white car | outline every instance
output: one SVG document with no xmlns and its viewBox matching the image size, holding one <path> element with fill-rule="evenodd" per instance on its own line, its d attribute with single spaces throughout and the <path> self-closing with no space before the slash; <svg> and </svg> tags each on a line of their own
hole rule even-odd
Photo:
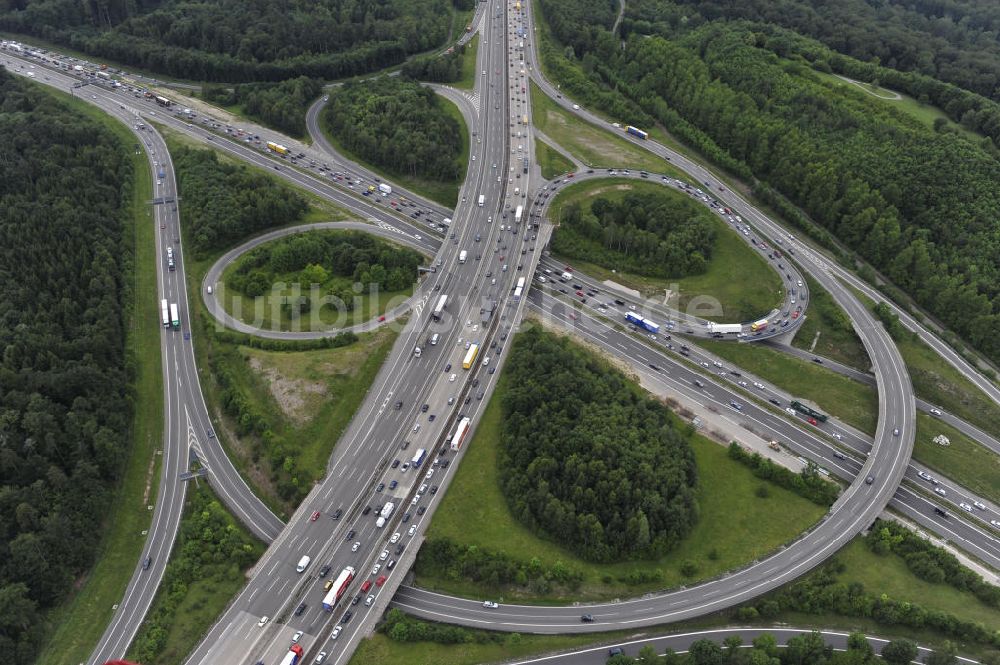
<svg viewBox="0 0 1000 665">
<path fill-rule="evenodd" d="M 985 504 L 977 500 L 973 502 L 973 506 L 978 509 L 981 510 L 986 510 L 986 508 Z"/>
<path fill-rule="evenodd" d="M 258 622 L 258 627 L 262 627 L 269 621 L 269 617 L 267 616 L 262 616 Z"/>
<path fill-rule="evenodd" d="M 996 519 L 992 520 L 991 519 L 990 523 L 992 526 L 1000 528 L 1000 520 L 994 520 Z"/>
<path fill-rule="evenodd" d="M 383 561 L 387 559 L 389 554 L 388 550 L 383 550 L 380 555 L 379 558 L 380 561 Z"/>
<path fill-rule="evenodd" d="M 327 655 L 327 652 L 323 651 L 321 651 L 318 655 L 314 661 L 314 664 L 318 664 L 323 663 Z"/>
<path fill-rule="evenodd" d="M 493 601 L 488 600 L 483 602 L 483 606 L 484 608 L 495 609 L 499 608 L 499 604 Z"/>
<path fill-rule="evenodd" d="M 333 631 L 330 636 L 330 640 L 336 640 L 339 636 L 342 630 L 342 626 L 337 626 Z"/>
<path fill-rule="evenodd" d="M 417 527 L 415 524 L 413 526 L 412 524 L 408 531 L 408 536 L 412 536 L 415 534 Z"/>
<path fill-rule="evenodd" d="M 360 541 L 355 541 L 353 545 L 352 546 L 351 551 L 354 552 L 358 551 L 361 545 Z"/>
<path fill-rule="evenodd" d="M 367 597 L 365 601 L 365 605 L 367 606 L 371 606 L 375 600 L 375 596 L 372 594 Z"/>
<path fill-rule="evenodd" d="M 393 544 L 399 541 L 401 535 L 398 531 L 391 536 L 389 543 Z"/>
<path fill-rule="evenodd" d="M 959 504 L 960 508 L 961 508 L 967 512 L 972 513 L 974 508 L 970 505 L 964 502 L 960 502 Z"/>
<path fill-rule="evenodd" d="M 381 564 L 376 563 L 373 567 L 370 573 L 370 576 L 374 576 L 378 574 L 378 573 L 381 568 Z"/>
<path fill-rule="evenodd" d="M 946 496 L 946 491 L 944 488 L 940 487 L 935 487 L 934 490 L 937 493 L 942 496 Z"/>
<path fill-rule="evenodd" d="M 293 644 L 297 643 L 299 640 L 303 635 L 303 631 L 297 631 L 293 636 L 291 640 Z"/>
</svg>

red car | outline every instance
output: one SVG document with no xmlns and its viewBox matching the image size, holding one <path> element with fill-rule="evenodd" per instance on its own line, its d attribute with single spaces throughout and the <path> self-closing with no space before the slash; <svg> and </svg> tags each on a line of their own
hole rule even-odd
<svg viewBox="0 0 1000 665">
<path fill-rule="evenodd" d="M 366 592 L 371 588 L 372 584 L 371 580 L 367 580 L 362 584 L 361 589 L 362 592 Z"/>
<path fill-rule="evenodd" d="M 580 290 L 575 291 L 576 295 L 581 297 L 584 296 L 584 293 Z"/>
<path fill-rule="evenodd" d="M 383 586 L 387 578 L 385 575 L 382 575 L 377 578 L 376 583 L 375 581 L 376 586 L 380 587 Z"/>
<path fill-rule="evenodd" d="M 807 420 L 811 425 L 818 426 L 818 423 L 816 419 L 810 416 Z"/>
<path fill-rule="evenodd" d="M 792 313 L 792 319 L 796 319 L 799 315 L 800 311 L 796 311 Z"/>
<path fill-rule="evenodd" d="M 571 319 L 575 320 L 577 319 L 577 315 L 574 313 L 570 313 L 569 315 Z"/>
<path fill-rule="evenodd" d="M 378 319 L 379 322 L 384 322 L 385 320 L 385 316 L 383 315 L 381 315 Z"/>
<path fill-rule="evenodd" d="M 320 515 L 320 511 L 313 511 L 312 515 L 311 513 L 310 521 L 314 522 L 318 519 Z"/>
</svg>

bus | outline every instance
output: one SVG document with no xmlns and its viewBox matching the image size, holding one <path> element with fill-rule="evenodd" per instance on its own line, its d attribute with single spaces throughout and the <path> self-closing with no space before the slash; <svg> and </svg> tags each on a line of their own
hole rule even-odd
<svg viewBox="0 0 1000 665">
<path fill-rule="evenodd" d="M 520 224 L 523 214 L 523 205 L 518 205 L 515 210 L 514 220 L 516 224 Z"/>
<path fill-rule="evenodd" d="M 160 302 L 162 324 L 164 328 L 171 328 L 171 323 L 168 301 L 166 299 L 162 299 Z"/>
<path fill-rule="evenodd" d="M 344 568 L 330 588 L 329 591 L 323 599 L 322 604 L 324 610 L 330 612 L 343 595 L 353 579 L 356 571 L 353 567 L 348 566 Z"/>
<path fill-rule="evenodd" d="M 644 140 L 648 138 L 648 133 L 633 126 L 627 124 L 625 131 L 630 134 Z"/>
<path fill-rule="evenodd" d="M 459 451 L 470 428 L 471 421 L 469 417 L 463 417 L 460 421 L 451 439 L 451 451 Z"/>
<path fill-rule="evenodd" d="M 278 154 L 283 155 L 287 154 L 289 152 L 288 148 L 282 145 L 270 141 L 266 143 L 266 147 L 270 150 Z"/>
<path fill-rule="evenodd" d="M 161 96 L 155 96 L 155 100 L 158 105 L 165 107 L 171 107 L 172 102 L 166 98 Z"/>
<path fill-rule="evenodd" d="M 520 301 L 524 288 L 525 284 L 525 277 L 521 276 L 518 280 L 515 288 L 513 294 L 513 301 Z"/>
<path fill-rule="evenodd" d="M 659 325 L 633 312 L 626 312 L 625 317 L 626 321 L 636 326 L 641 327 L 651 333 L 656 334 L 659 330 Z"/>
<path fill-rule="evenodd" d="M 179 318 L 178 307 L 176 303 L 171 303 L 169 307 L 170 312 L 171 322 L 172 328 L 176 329 L 180 329 L 180 320 Z"/>
<path fill-rule="evenodd" d="M 432 320 L 439 321 L 446 306 L 448 297 L 447 295 L 441 295 L 432 313 Z"/>
<path fill-rule="evenodd" d="M 791 407 L 797 411 L 820 422 L 825 422 L 828 420 L 828 416 L 811 408 L 806 405 L 801 403 L 794 399 L 790 404 Z"/>
<path fill-rule="evenodd" d="M 762 319 L 751 324 L 751 331 L 755 332 L 760 331 L 766 329 L 768 323 L 768 319 Z"/>
<path fill-rule="evenodd" d="M 411 467 L 415 469 L 420 467 L 424 460 L 426 456 L 426 449 L 422 448 L 419 448 L 414 455 L 411 461 Z"/>
<path fill-rule="evenodd" d="M 468 350 L 466 355 L 463 361 L 463 369 L 467 370 L 471 368 L 475 361 L 478 354 L 479 348 L 478 343 L 473 343 Z"/>
</svg>

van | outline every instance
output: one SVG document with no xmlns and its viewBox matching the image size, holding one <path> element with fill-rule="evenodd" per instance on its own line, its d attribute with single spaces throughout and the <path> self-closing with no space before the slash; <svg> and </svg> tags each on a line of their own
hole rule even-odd
<svg viewBox="0 0 1000 665">
<path fill-rule="evenodd" d="M 311 558 L 307 555 L 303 555 L 299 561 L 296 567 L 296 572 L 300 574 L 304 572 L 311 562 Z"/>
<path fill-rule="evenodd" d="M 483 207 L 485 202 L 485 196 L 481 193 L 478 198 L 478 205 L 479 207 Z"/>
<path fill-rule="evenodd" d="M 515 188 L 514 193 L 515 196 L 518 196 L 520 192 L 519 188 Z"/>
<path fill-rule="evenodd" d="M 430 339 L 430 343 L 431 345 L 435 345 L 437 344 L 439 339 L 439 335 L 438 333 L 434 333 L 431 337 Z"/>
</svg>

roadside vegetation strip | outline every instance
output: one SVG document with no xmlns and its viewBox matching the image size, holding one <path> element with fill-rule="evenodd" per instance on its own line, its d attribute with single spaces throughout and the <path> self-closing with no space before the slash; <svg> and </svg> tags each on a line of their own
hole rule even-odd
<svg viewBox="0 0 1000 665">
<path fill-rule="evenodd" d="M 129 658 L 147 665 L 180 665 L 246 582 L 245 571 L 257 561 L 264 551 L 264 546 L 230 515 L 207 485 L 189 489 L 173 555 L 165 570 L 164 579 L 147 616 L 129 651 Z"/>
<path fill-rule="evenodd" d="M 223 272 L 222 283 L 226 288 L 217 292 L 226 311 L 236 319 L 263 329 L 307 331 L 349 327 L 372 319 L 409 298 L 418 279 L 417 268 L 424 263 L 424 257 L 416 251 L 361 231 L 320 229 L 276 238 L 251 249 L 234 260 Z"/>
<path fill-rule="evenodd" d="M 553 178 L 558 175 L 571 172 L 574 168 L 574 164 L 555 149 L 540 139 L 535 139 L 535 146 L 536 159 L 541 170 L 541 174 L 543 178 L 548 180 Z"/>
<path fill-rule="evenodd" d="M 945 475 L 951 480 L 959 483 L 968 490 L 1000 505 L 1000 456 L 940 420 L 920 412 L 917 417 L 917 426 L 914 459 Z M 940 445 L 933 440 L 940 435 L 947 437 L 949 445 Z M 948 488 L 955 492 L 962 491 L 957 488 Z"/>
<path fill-rule="evenodd" d="M 792 343 L 794 347 L 815 353 L 819 356 L 826 357 L 865 372 L 870 370 L 871 362 L 851 324 L 850 320 L 825 289 L 809 275 L 802 271 L 809 294 L 808 307 L 804 314 L 806 318 L 796 334 Z"/>
<path fill-rule="evenodd" d="M 722 316 L 698 308 L 693 313 L 713 320 L 736 322 L 753 320 L 770 311 L 781 301 L 783 294 L 781 279 L 774 269 L 726 224 L 705 208 L 703 215 L 705 220 L 710 220 L 715 237 L 711 256 L 703 273 L 674 279 L 644 276 L 623 272 L 614 265 L 600 265 L 554 252 L 557 259 L 566 261 L 579 270 L 599 280 L 610 280 L 639 291 L 643 296 L 662 302 L 667 290 L 671 290 L 669 306 L 685 312 L 696 298 L 712 297 L 721 305 Z M 685 202 L 690 197 L 658 183 L 632 179 L 624 180 L 610 177 L 583 181 L 564 188 L 549 206 L 548 219 L 559 225 L 567 207 L 579 204 L 588 211 L 595 201 L 603 199 L 618 204 L 631 192 L 656 194 L 670 201 Z"/>
<path fill-rule="evenodd" d="M 797 536 L 821 519 L 824 509 L 774 484 L 755 478 L 750 470 L 728 458 L 726 448 L 697 434 L 690 436 L 700 484 L 696 493 L 699 517 L 689 536 L 663 558 L 597 565 L 587 562 L 560 544 L 538 537 L 515 519 L 500 488 L 498 460 L 502 422 L 500 403 L 508 386 L 505 374 L 485 411 L 459 469 L 429 529 L 426 543 L 415 565 L 416 585 L 475 598 L 498 594 L 524 602 L 566 602 L 634 596 L 707 578 L 757 559 Z M 500 587 L 470 580 L 469 572 L 456 576 L 441 562 L 429 562 L 423 556 L 424 549 L 431 550 L 433 540 L 446 540 L 465 549 L 471 546 L 494 553 L 477 566 L 488 575 L 492 566 L 503 567 L 505 561 L 561 571 L 570 579 L 576 571 L 582 575 L 578 586 L 541 583 L 509 584 Z"/>
<path fill-rule="evenodd" d="M 338 152 L 377 173 L 447 207 L 455 207 L 468 162 L 470 147 L 467 128 L 459 110 L 454 104 L 414 81 L 394 76 L 349 83 L 330 92 L 330 102 L 324 107 L 320 120 L 321 130 Z"/>
<path fill-rule="evenodd" d="M 50 613 L 47 622 L 56 629 L 38 654 L 39 662 L 84 662 L 96 644 L 113 614 L 112 606 L 122 595 L 141 553 L 144 541 L 140 534 L 148 527 L 152 513 L 145 508 L 155 502 L 160 478 L 160 459 L 156 454 L 163 444 L 163 414 L 161 357 L 159 351 L 160 329 L 157 306 L 156 271 L 148 268 L 160 259 L 156 254 L 151 210 L 148 202 L 152 197 L 152 175 L 144 152 L 132 157 L 134 177 L 131 187 L 129 240 L 134 258 L 131 269 L 133 301 L 129 306 L 128 347 L 133 368 L 134 412 L 132 427 L 132 447 L 123 471 L 122 480 L 107 516 L 107 528 L 100 545 L 97 560 L 74 597 Z M 95 121 L 104 124 L 128 148 L 138 141 L 131 132 L 99 110 L 60 93 L 50 93 L 58 96 Z"/>
</svg>

